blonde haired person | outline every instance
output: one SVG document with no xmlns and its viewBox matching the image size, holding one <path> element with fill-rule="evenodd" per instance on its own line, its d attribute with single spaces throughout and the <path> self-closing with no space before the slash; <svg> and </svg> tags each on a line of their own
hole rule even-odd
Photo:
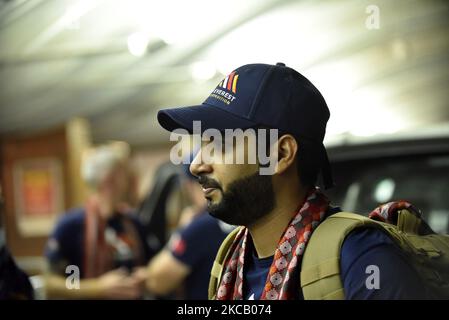
<svg viewBox="0 0 449 320">
<path fill-rule="evenodd" d="M 46 277 L 46 292 L 48 298 L 103 299 L 135 299 L 141 297 L 142 293 L 140 282 L 132 275 L 133 269 L 148 262 L 150 253 L 144 239 L 144 235 L 141 225 L 130 210 L 130 197 L 133 186 L 128 162 L 130 153 L 129 146 L 123 142 L 116 142 L 89 149 L 83 154 L 81 172 L 83 179 L 91 187 L 91 192 L 85 204 L 82 208 L 73 209 L 61 217 L 48 241 L 45 252 L 48 263 L 48 273 Z M 73 281 L 78 271 L 80 277 L 79 286 Z M 70 274 L 71 288 L 67 288 L 66 279 Z"/>
</svg>

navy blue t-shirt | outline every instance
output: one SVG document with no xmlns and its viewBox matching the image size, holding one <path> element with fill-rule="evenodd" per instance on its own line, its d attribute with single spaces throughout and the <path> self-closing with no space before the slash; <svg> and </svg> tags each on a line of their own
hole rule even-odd
<svg viewBox="0 0 449 320">
<path fill-rule="evenodd" d="M 69 265 L 75 265 L 79 267 L 81 279 L 84 277 L 84 266 L 83 259 L 84 255 L 85 221 L 86 213 L 84 208 L 77 208 L 69 211 L 61 217 L 47 243 L 45 250 L 45 255 L 52 271 L 61 275 L 65 275 L 65 268 Z M 137 218 L 132 214 L 125 215 L 116 215 L 110 218 L 107 222 L 107 227 L 113 230 L 119 237 L 124 231 L 122 219 L 130 219 L 135 227 L 139 236 L 144 252 L 144 261 L 147 262 L 152 255 L 151 251 L 146 243 L 143 229 Z M 136 266 L 134 261 L 130 260 L 124 261 L 122 266 L 120 261 L 116 261 L 114 268 L 123 267 L 130 269 Z"/>
<path fill-rule="evenodd" d="M 185 286 L 185 299 L 207 299 L 209 279 L 214 259 L 221 244 L 227 235 L 232 229 L 232 227 L 214 218 L 205 212 L 196 217 L 193 221 L 184 228 L 174 233 L 169 242 L 168 248 L 174 257 L 181 262 L 189 267 L 191 271 L 184 282 Z"/>
<path fill-rule="evenodd" d="M 346 299 L 430 299 L 417 273 L 407 262 L 400 250 L 386 234 L 380 230 L 372 228 L 355 229 L 349 234 L 342 245 L 340 266 L 343 285 Z M 273 256 L 267 258 L 259 259 L 250 240 L 248 249 L 253 251 L 245 263 L 244 279 L 244 299 L 260 299 L 273 258 Z M 376 272 L 369 268 L 370 265 L 378 267 L 379 283 L 367 279 Z M 303 299 L 302 293 L 299 289 L 297 299 Z M 293 280 L 300 284 L 298 273 Z"/>
</svg>

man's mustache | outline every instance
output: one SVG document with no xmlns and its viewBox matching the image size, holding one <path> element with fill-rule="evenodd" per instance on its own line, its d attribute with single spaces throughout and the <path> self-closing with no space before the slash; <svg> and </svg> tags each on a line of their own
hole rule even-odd
<svg viewBox="0 0 449 320">
<path fill-rule="evenodd" d="M 214 188 L 222 190 L 221 185 L 216 181 L 215 180 L 203 175 L 198 177 L 198 181 L 203 188 L 205 189 L 210 188 Z"/>
</svg>

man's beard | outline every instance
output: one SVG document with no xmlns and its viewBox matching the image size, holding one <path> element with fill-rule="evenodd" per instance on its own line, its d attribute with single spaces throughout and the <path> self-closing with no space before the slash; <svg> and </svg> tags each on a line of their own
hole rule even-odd
<svg viewBox="0 0 449 320">
<path fill-rule="evenodd" d="M 222 194 L 221 202 L 214 204 L 208 199 L 208 211 L 212 216 L 232 225 L 250 226 L 272 211 L 275 205 L 275 200 L 272 181 L 272 177 L 268 175 L 260 175 L 257 171 L 255 174 L 235 181 L 230 184 L 226 192 L 219 190 Z"/>
</svg>

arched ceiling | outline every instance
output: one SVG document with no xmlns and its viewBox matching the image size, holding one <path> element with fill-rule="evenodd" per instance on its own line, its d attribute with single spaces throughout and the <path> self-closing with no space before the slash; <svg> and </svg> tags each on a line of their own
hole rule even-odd
<svg viewBox="0 0 449 320">
<path fill-rule="evenodd" d="M 151 1 L 127 0 L 11 0 L 0 2 L 0 134 L 30 133 L 60 125 L 74 116 L 86 117 L 91 121 L 94 140 L 98 142 L 111 139 L 127 140 L 134 145 L 149 145 L 167 140 L 167 134 L 157 125 L 155 114 L 162 107 L 196 104 L 203 101 L 223 75 L 242 64 L 256 62 L 275 63 L 281 61 L 303 73 L 321 90 L 331 110 L 331 119 L 328 126 L 328 137 L 346 134 L 365 136 L 409 130 L 449 122 L 449 1 L 389 0 L 374 1 L 379 13 L 379 28 L 370 29 L 367 25 L 373 15 L 373 1 L 346 0 L 336 1 L 304 1 L 252 0 L 248 1 L 180 0 Z"/>
</svg>

